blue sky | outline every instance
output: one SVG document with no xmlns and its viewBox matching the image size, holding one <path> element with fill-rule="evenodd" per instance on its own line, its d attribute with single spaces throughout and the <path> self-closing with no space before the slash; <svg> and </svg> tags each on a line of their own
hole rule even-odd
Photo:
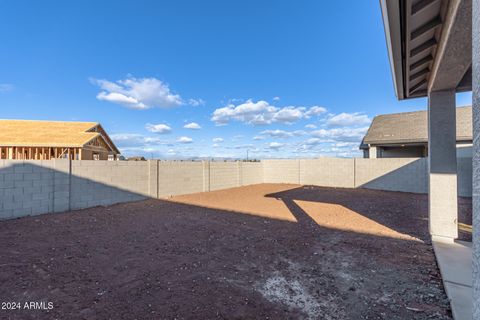
<svg viewBox="0 0 480 320">
<path fill-rule="evenodd" d="M 365 0 L 353 1 L 208 0 L 132 1 L 0 1 L 0 118 L 13 119 L 96 121 L 101 123 L 125 155 L 142 155 L 165 158 L 210 157 L 245 157 L 247 151 L 255 158 L 339 156 L 359 156 L 358 145 L 372 118 L 377 114 L 426 109 L 426 99 L 397 101 L 394 93 L 378 1 Z M 471 104 L 471 93 L 457 96 L 458 105 Z"/>
</svg>

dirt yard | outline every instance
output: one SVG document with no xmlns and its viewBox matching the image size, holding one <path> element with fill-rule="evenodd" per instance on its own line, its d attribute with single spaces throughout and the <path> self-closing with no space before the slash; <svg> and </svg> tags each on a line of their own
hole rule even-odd
<svg viewBox="0 0 480 320">
<path fill-rule="evenodd" d="M 342 189 L 287 185 L 264 184 L 214 192 L 174 197 L 168 200 L 151 200 L 58 214 L 51 214 L 0 222 L 0 299 L 2 303 L 0 319 L 451 319 L 449 304 L 444 292 L 432 248 L 428 242 L 427 199 L 426 195 L 356 189 Z M 459 199 L 461 218 L 468 220 L 471 200 Z M 43 310 L 25 310 L 25 302 L 45 302 Z M 4 310 L 5 302 L 20 303 L 22 310 Z"/>
</svg>

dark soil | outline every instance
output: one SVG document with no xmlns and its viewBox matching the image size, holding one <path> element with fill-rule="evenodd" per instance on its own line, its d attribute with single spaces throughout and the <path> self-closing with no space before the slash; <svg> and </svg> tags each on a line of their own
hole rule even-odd
<svg viewBox="0 0 480 320">
<path fill-rule="evenodd" d="M 0 319 L 451 319 L 448 300 L 445 295 L 431 245 L 428 241 L 427 197 L 423 195 L 356 189 L 343 189 L 265 184 L 173 198 L 169 201 L 153 200 L 3 221 L 0 225 L 0 301 L 20 303 L 21 310 L 0 310 Z M 52 310 L 25 310 L 25 302 L 53 303 Z M 461 216 L 468 216 L 469 199 L 460 199 Z"/>
</svg>

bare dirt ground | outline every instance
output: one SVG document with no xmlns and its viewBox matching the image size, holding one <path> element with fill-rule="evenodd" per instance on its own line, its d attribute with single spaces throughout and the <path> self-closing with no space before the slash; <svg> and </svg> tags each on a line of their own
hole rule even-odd
<svg viewBox="0 0 480 320">
<path fill-rule="evenodd" d="M 287 185 L 264 184 L 206 193 L 174 197 L 169 200 L 151 200 L 71 212 L 18 219 L 0 223 L 0 301 L 5 302 L 20 302 L 23 310 L 0 310 L 0 319 L 451 319 L 449 304 L 444 292 L 432 248 L 428 242 L 427 199 L 425 195 L 357 189 L 342 189 Z M 49 310 L 24 310 L 24 303 L 31 301 L 52 302 L 53 308 Z M 468 223 L 471 200 L 460 198 L 460 217 Z"/>
</svg>

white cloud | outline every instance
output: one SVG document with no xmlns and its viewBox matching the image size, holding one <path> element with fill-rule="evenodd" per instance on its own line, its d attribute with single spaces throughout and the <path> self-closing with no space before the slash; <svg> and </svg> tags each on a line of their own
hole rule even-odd
<svg viewBox="0 0 480 320">
<path fill-rule="evenodd" d="M 114 103 L 123 105 L 133 109 L 147 109 L 150 108 L 138 100 L 132 97 L 122 94 L 114 92 L 110 93 L 105 92 L 101 92 L 96 96 L 98 100 L 108 101 Z"/>
<path fill-rule="evenodd" d="M 214 110 L 211 120 L 219 124 L 224 124 L 228 123 L 228 121 L 233 119 L 238 121 L 250 123 L 255 124 L 264 124 L 271 123 L 272 119 L 272 115 L 278 110 L 273 106 L 269 105 L 267 101 L 262 101 L 254 102 L 250 100 L 244 103 L 237 106 L 230 104 L 225 107 Z"/>
<path fill-rule="evenodd" d="M 147 155 L 151 156 L 153 153 L 157 156 L 161 156 L 161 151 L 168 143 L 161 140 L 159 137 L 155 136 L 152 137 L 139 134 L 129 133 L 119 133 L 110 135 L 110 136 L 115 144 L 124 155 Z"/>
<path fill-rule="evenodd" d="M 245 144 L 241 145 L 237 145 L 233 146 L 233 149 L 246 149 L 253 148 L 253 145 L 251 144 Z"/>
<path fill-rule="evenodd" d="M 224 139 L 220 137 L 215 137 L 217 138 L 213 138 L 212 141 L 215 143 L 220 143 L 224 141 Z"/>
<path fill-rule="evenodd" d="M 358 146 L 359 142 L 336 142 L 329 139 L 319 138 L 309 138 L 298 145 L 296 152 L 303 153 L 308 153 L 312 156 L 317 156 L 319 155 L 337 157 L 348 157 L 359 156 Z"/>
<path fill-rule="evenodd" d="M 159 134 L 164 134 L 169 133 L 171 132 L 171 128 L 168 125 L 164 124 L 146 124 L 145 128 L 150 132 L 156 133 Z"/>
<path fill-rule="evenodd" d="M 181 138 L 180 136 L 177 140 L 177 142 L 185 144 L 194 142 L 193 141 L 193 139 L 189 137 L 183 136 Z"/>
<path fill-rule="evenodd" d="M 327 110 L 326 108 L 318 106 L 313 106 L 305 113 L 305 117 L 308 118 L 315 116 L 317 116 L 326 112 Z"/>
<path fill-rule="evenodd" d="M 352 128 L 345 128 L 323 129 L 316 130 L 311 132 L 311 135 L 315 137 L 324 139 L 324 141 L 333 141 L 350 142 L 361 141 L 368 129 L 368 127 Z"/>
<path fill-rule="evenodd" d="M 321 143 L 322 143 L 322 139 L 318 138 L 310 138 L 305 141 L 306 146 L 307 145 L 317 145 Z"/>
<path fill-rule="evenodd" d="M 215 142 L 212 146 L 213 148 L 217 148 L 221 146 L 220 145 L 216 143 Z"/>
<path fill-rule="evenodd" d="M 271 142 L 268 146 L 268 148 L 272 149 L 277 150 L 285 145 L 285 144 L 277 142 Z"/>
<path fill-rule="evenodd" d="M 190 123 L 189 123 L 185 125 L 184 124 L 184 128 L 191 129 L 201 129 L 201 127 L 198 123 L 192 122 Z"/>
<path fill-rule="evenodd" d="M 207 103 L 204 100 L 200 99 L 189 99 L 188 102 L 189 105 L 196 106 L 203 106 Z"/>
<path fill-rule="evenodd" d="M 157 137 L 152 137 L 144 136 L 140 134 L 126 133 L 120 133 L 118 134 L 114 134 L 110 135 L 110 136 L 112 140 L 118 147 L 137 146 L 144 146 L 149 144 L 160 143 L 161 143 L 161 140 Z"/>
<path fill-rule="evenodd" d="M 254 125 L 261 125 L 270 124 L 275 122 L 289 124 L 293 123 L 303 118 L 308 118 L 314 115 L 317 115 L 323 112 L 324 108 L 318 107 L 313 107 L 309 109 L 302 107 L 289 106 L 281 108 L 276 107 L 263 100 L 255 102 L 251 100 L 248 100 L 242 104 L 236 105 L 231 103 L 224 107 L 216 109 L 213 113 L 211 119 L 213 121 L 218 125 L 224 125 L 233 120 Z"/>
<path fill-rule="evenodd" d="M 253 140 L 262 140 L 266 138 L 263 136 L 254 136 Z"/>
<path fill-rule="evenodd" d="M 156 107 L 165 108 L 179 106 L 185 103 L 181 96 L 172 92 L 167 84 L 155 78 L 138 78 L 131 77 L 113 82 L 102 79 L 91 79 L 92 83 L 100 87 L 101 91 L 97 94 L 97 99 L 122 105 L 129 108 L 136 109 L 147 109 Z M 187 103 L 193 105 L 199 105 L 204 102 L 200 99 L 190 99 Z"/>
<path fill-rule="evenodd" d="M 300 136 L 305 134 L 305 132 L 300 130 L 292 131 L 286 131 L 277 129 L 275 130 L 266 130 L 261 132 L 260 134 L 262 135 L 266 135 L 271 137 L 282 138 L 288 138 L 296 136 Z"/>
<path fill-rule="evenodd" d="M 15 87 L 13 84 L 5 83 L 0 83 L 0 93 L 4 93 L 12 91 L 16 88 Z"/>
<path fill-rule="evenodd" d="M 233 141 L 237 141 L 242 139 L 243 137 L 244 139 L 244 135 L 242 134 L 238 134 L 234 136 L 233 136 L 231 140 Z"/>
<path fill-rule="evenodd" d="M 278 122 L 285 123 L 289 124 L 297 121 L 304 117 L 305 112 L 305 108 L 301 107 L 297 107 L 289 106 L 290 107 L 285 107 L 277 111 L 273 116 L 273 122 Z"/>
<path fill-rule="evenodd" d="M 141 155 L 154 158 L 170 158 L 183 159 L 198 156 L 199 153 L 205 151 L 202 149 L 196 148 L 194 144 L 188 144 L 194 141 L 190 138 L 186 137 L 181 137 L 177 140 L 164 141 L 157 135 L 148 136 L 134 133 L 120 133 L 116 134 L 112 134 L 111 137 L 124 156 Z"/>
<path fill-rule="evenodd" d="M 317 128 L 317 126 L 313 124 L 309 124 L 305 125 L 305 128 L 312 129 L 313 129 Z"/>
<path fill-rule="evenodd" d="M 276 96 L 275 97 L 274 96 L 272 100 L 275 101 L 280 101 L 280 97 Z"/>
<path fill-rule="evenodd" d="M 342 148 L 348 147 L 353 148 L 356 150 L 358 150 L 358 147 L 359 143 L 357 142 L 338 142 L 334 144 L 335 147 Z"/>
<path fill-rule="evenodd" d="M 339 114 L 330 116 L 326 121 L 327 125 L 332 126 L 360 126 L 370 124 L 371 120 L 367 115 L 360 113 L 341 113 Z"/>
</svg>

